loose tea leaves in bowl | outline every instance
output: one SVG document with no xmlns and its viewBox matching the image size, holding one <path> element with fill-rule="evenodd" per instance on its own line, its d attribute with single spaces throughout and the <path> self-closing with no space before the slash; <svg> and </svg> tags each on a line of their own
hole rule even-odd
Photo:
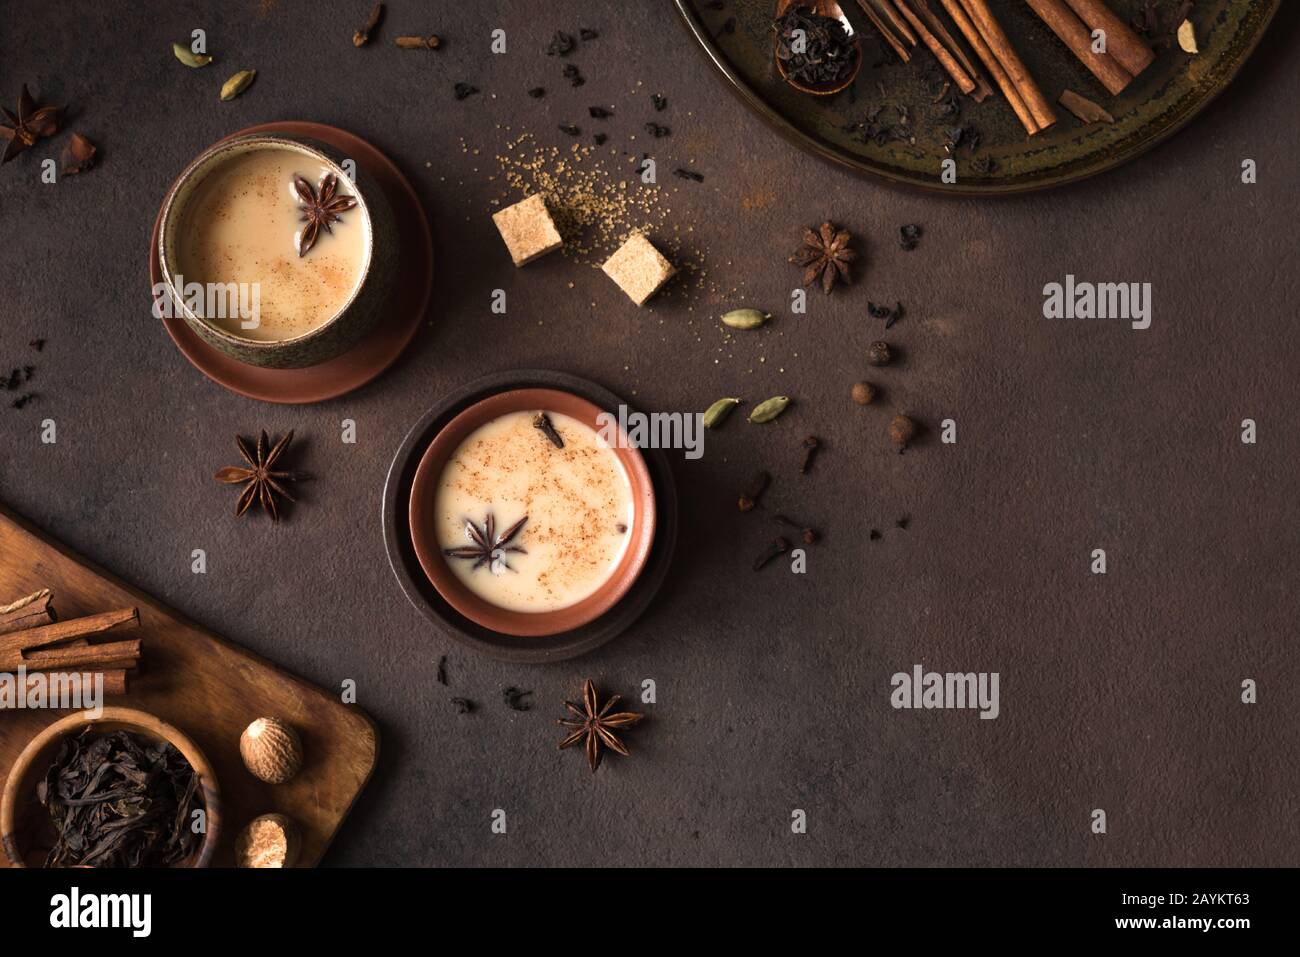
<svg viewBox="0 0 1300 957">
<path fill-rule="evenodd" d="M 812 88 L 832 86 L 846 79 L 855 66 L 858 54 L 852 38 L 839 20 L 816 13 L 813 9 L 794 5 L 773 24 L 778 39 L 776 54 L 790 80 Z"/>
<path fill-rule="evenodd" d="M 89 726 L 79 733 L 65 737 L 51 766 L 37 786 L 37 797 L 49 813 L 58 836 L 45 861 L 47 867 L 83 866 L 98 867 L 160 867 L 184 865 L 199 848 L 203 837 L 193 829 L 194 812 L 202 806 L 199 776 L 173 744 L 124 731 L 97 733 Z"/>
</svg>

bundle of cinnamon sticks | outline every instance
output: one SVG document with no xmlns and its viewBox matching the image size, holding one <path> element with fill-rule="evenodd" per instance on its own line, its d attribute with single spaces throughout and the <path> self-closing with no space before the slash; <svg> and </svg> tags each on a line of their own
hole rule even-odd
<svg viewBox="0 0 1300 957">
<path fill-rule="evenodd" d="M 1053 125 L 1058 118 L 984 0 L 939 0 L 945 11 L 995 82 L 1031 136 Z M 857 0 L 859 4 L 890 47 L 907 63 L 910 59 L 910 50 L 921 42 L 931 51 L 961 92 L 982 103 L 993 91 L 973 61 L 972 57 L 940 19 L 927 0 Z"/>
<path fill-rule="evenodd" d="M 1113 95 L 1120 93 L 1153 62 L 1155 54 L 1127 24 L 1106 7 L 1102 0 L 1027 0 L 1028 4 L 1106 88 Z"/>
<path fill-rule="evenodd" d="M 141 657 L 141 639 L 99 641 L 108 631 L 121 632 L 139 627 L 138 608 L 126 608 L 66 621 L 58 620 L 49 588 L 42 590 L 0 607 L 0 673 L 26 670 L 29 682 L 42 672 L 46 679 L 77 679 L 83 688 L 102 673 L 105 694 L 123 694 L 127 691 L 127 674 L 137 668 Z"/>
<path fill-rule="evenodd" d="M 1103 0 L 1025 0 L 1034 11 L 1113 95 L 1120 93 L 1154 60 L 1154 53 L 1129 26 L 1107 8 Z M 937 0 L 1031 136 L 1054 125 L 1058 118 L 985 0 Z M 921 43 L 931 51 L 960 91 L 981 103 L 993 91 L 967 51 L 930 6 L 929 0 L 856 0 L 886 42 L 904 62 L 909 62 L 914 48 Z"/>
</svg>

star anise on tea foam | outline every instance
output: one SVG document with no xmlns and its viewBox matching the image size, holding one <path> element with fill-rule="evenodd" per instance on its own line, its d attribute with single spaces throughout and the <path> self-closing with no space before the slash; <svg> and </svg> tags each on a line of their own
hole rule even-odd
<svg viewBox="0 0 1300 957">
<path fill-rule="evenodd" d="M 275 466 L 291 442 L 294 434 L 292 429 L 268 451 L 269 440 L 266 431 L 261 432 L 254 454 L 242 437 L 236 436 L 237 448 L 249 467 L 225 467 L 214 474 L 217 481 L 230 484 L 246 483 L 237 503 L 236 517 L 242 516 L 255 502 L 259 502 L 275 522 L 279 520 L 278 497 L 296 501 L 284 484 L 306 478 L 302 473 L 276 470 Z"/>
<path fill-rule="evenodd" d="M 790 258 L 790 262 L 806 268 L 802 280 L 805 286 L 820 278 L 824 292 L 829 294 L 837 278 L 847 284 L 852 282 L 848 264 L 857 258 L 856 252 L 849 247 L 852 237 L 847 230 L 838 230 L 829 222 L 824 222 L 817 231 L 807 227 L 803 228 L 803 241 L 801 246 Z"/>
<path fill-rule="evenodd" d="M 8 141 L 0 163 L 6 163 L 19 153 L 33 145 L 39 139 L 51 136 L 59 131 L 62 108 L 43 106 L 38 108 L 25 83 L 21 91 L 17 115 L 6 108 L 0 108 L 11 125 L 0 124 L 0 136 Z"/>
<path fill-rule="evenodd" d="M 305 224 L 299 237 L 298 250 L 299 257 L 305 256 L 316 243 L 321 229 L 332 233 L 331 224 L 341 220 L 339 214 L 355 207 L 357 203 L 355 197 L 337 195 L 338 182 L 335 173 L 326 173 L 321 179 L 318 189 L 314 190 L 309 182 L 301 176 L 294 176 L 294 188 L 300 200 L 301 221 Z"/>
<path fill-rule="evenodd" d="M 621 696 L 615 694 L 603 706 L 599 705 L 595 686 L 589 678 L 584 683 L 582 708 L 567 700 L 564 705 L 575 718 L 569 719 L 557 719 L 557 724 L 574 729 L 557 747 L 561 750 L 582 742 L 593 774 L 600 765 L 604 747 L 625 756 L 629 756 L 629 751 L 614 732 L 634 725 L 644 718 L 644 714 L 629 712 L 610 713 L 613 707 L 621 700 Z"/>
<path fill-rule="evenodd" d="M 528 519 L 526 515 L 499 535 L 496 535 L 495 516 L 489 511 L 481 529 L 471 520 L 466 520 L 465 529 L 469 545 L 444 550 L 445 556 L 473 561 L 472 571 L 486 564 L 492 573 L 498 575 L 511 569 L 506 560 L 506 553 L 527 553 L 521 546 L 510 544 L 522 529 Z"/>
</svg>

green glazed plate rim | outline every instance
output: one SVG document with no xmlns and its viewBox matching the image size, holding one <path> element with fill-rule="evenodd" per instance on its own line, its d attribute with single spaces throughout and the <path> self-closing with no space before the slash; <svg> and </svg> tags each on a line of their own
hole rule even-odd
<svg viewBox="0 0 1300 957">
<path fill-rule="evenodd" d="M 1255 9 L 1245 15 L 1250 30 L 1244 30 L 1210 67 L 1213 81 L 1197 85 L 1183 77 L 1170 80 L 1184 89 L 1172 106 L 1141 125 L 1134 134 L 1087 157 L 1053 165 L 1032 179 L 1021 172 L 1005 178 L 960 179 L 954 184 L 941 184 L 936 178 L 857 154 L 798 127 L 738 72 L 699 17 L 694 0 L 672 0 L 682 20 L 701 52 L 735 95 L 786 140 L 813 155 L 868 178 L 937 194 L 971 196 L 1004 196 L 1025 194 L 1075 183 L 1119 167 L 1142 156 L 1184 128 L 1227 88 L 1254 52 L 1280 8 L 1280 0 L 1251 0 Z"/>
</svg>

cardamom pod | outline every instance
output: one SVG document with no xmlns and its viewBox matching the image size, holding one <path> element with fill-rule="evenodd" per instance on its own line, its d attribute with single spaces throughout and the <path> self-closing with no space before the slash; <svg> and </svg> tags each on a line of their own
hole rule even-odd
<svg viewBox="0 0 1300 957">
<path fill-rule="evenodd" d="M 787 396 L 775 396 L 764 401 L 755 406 L 747 418 L 750 423 L 766 423 L 772 421 L 782 414 L 792 400 Z"/>
<path fill-rule="evenodd" d="M 180 62 L 188 67 L 197 68 L 205 66 L 212 62 L 212 56 L 205 54 L 196 54 L 190 47 L 177 43 L 173 43 L 172 48 L 174 55 Z"/>
<path fill-rule="evenodd" d="M 222 101 L 232 100 L 244 92 L 253 81 L 256 75 L 257 70 L 243 70 L 233 75 L 223 84 L 220 97 Z"/>
<path fill-rule="evenodd" d="M 725 397 L 713 403 L 703 414 L 703 427 L 711 429 L 717 427 L 728 417 L 731 412 L 742 400 L 738 398 Z"/>
<path fill-rule="evenodd" d="M 721 317 L 721 321 L 726 325 L 732 328 L 746 330 L 758 328 L 771 318 L 770 314 L 751 308 L 740 308 L 729 311 Z"/>
</svg>

